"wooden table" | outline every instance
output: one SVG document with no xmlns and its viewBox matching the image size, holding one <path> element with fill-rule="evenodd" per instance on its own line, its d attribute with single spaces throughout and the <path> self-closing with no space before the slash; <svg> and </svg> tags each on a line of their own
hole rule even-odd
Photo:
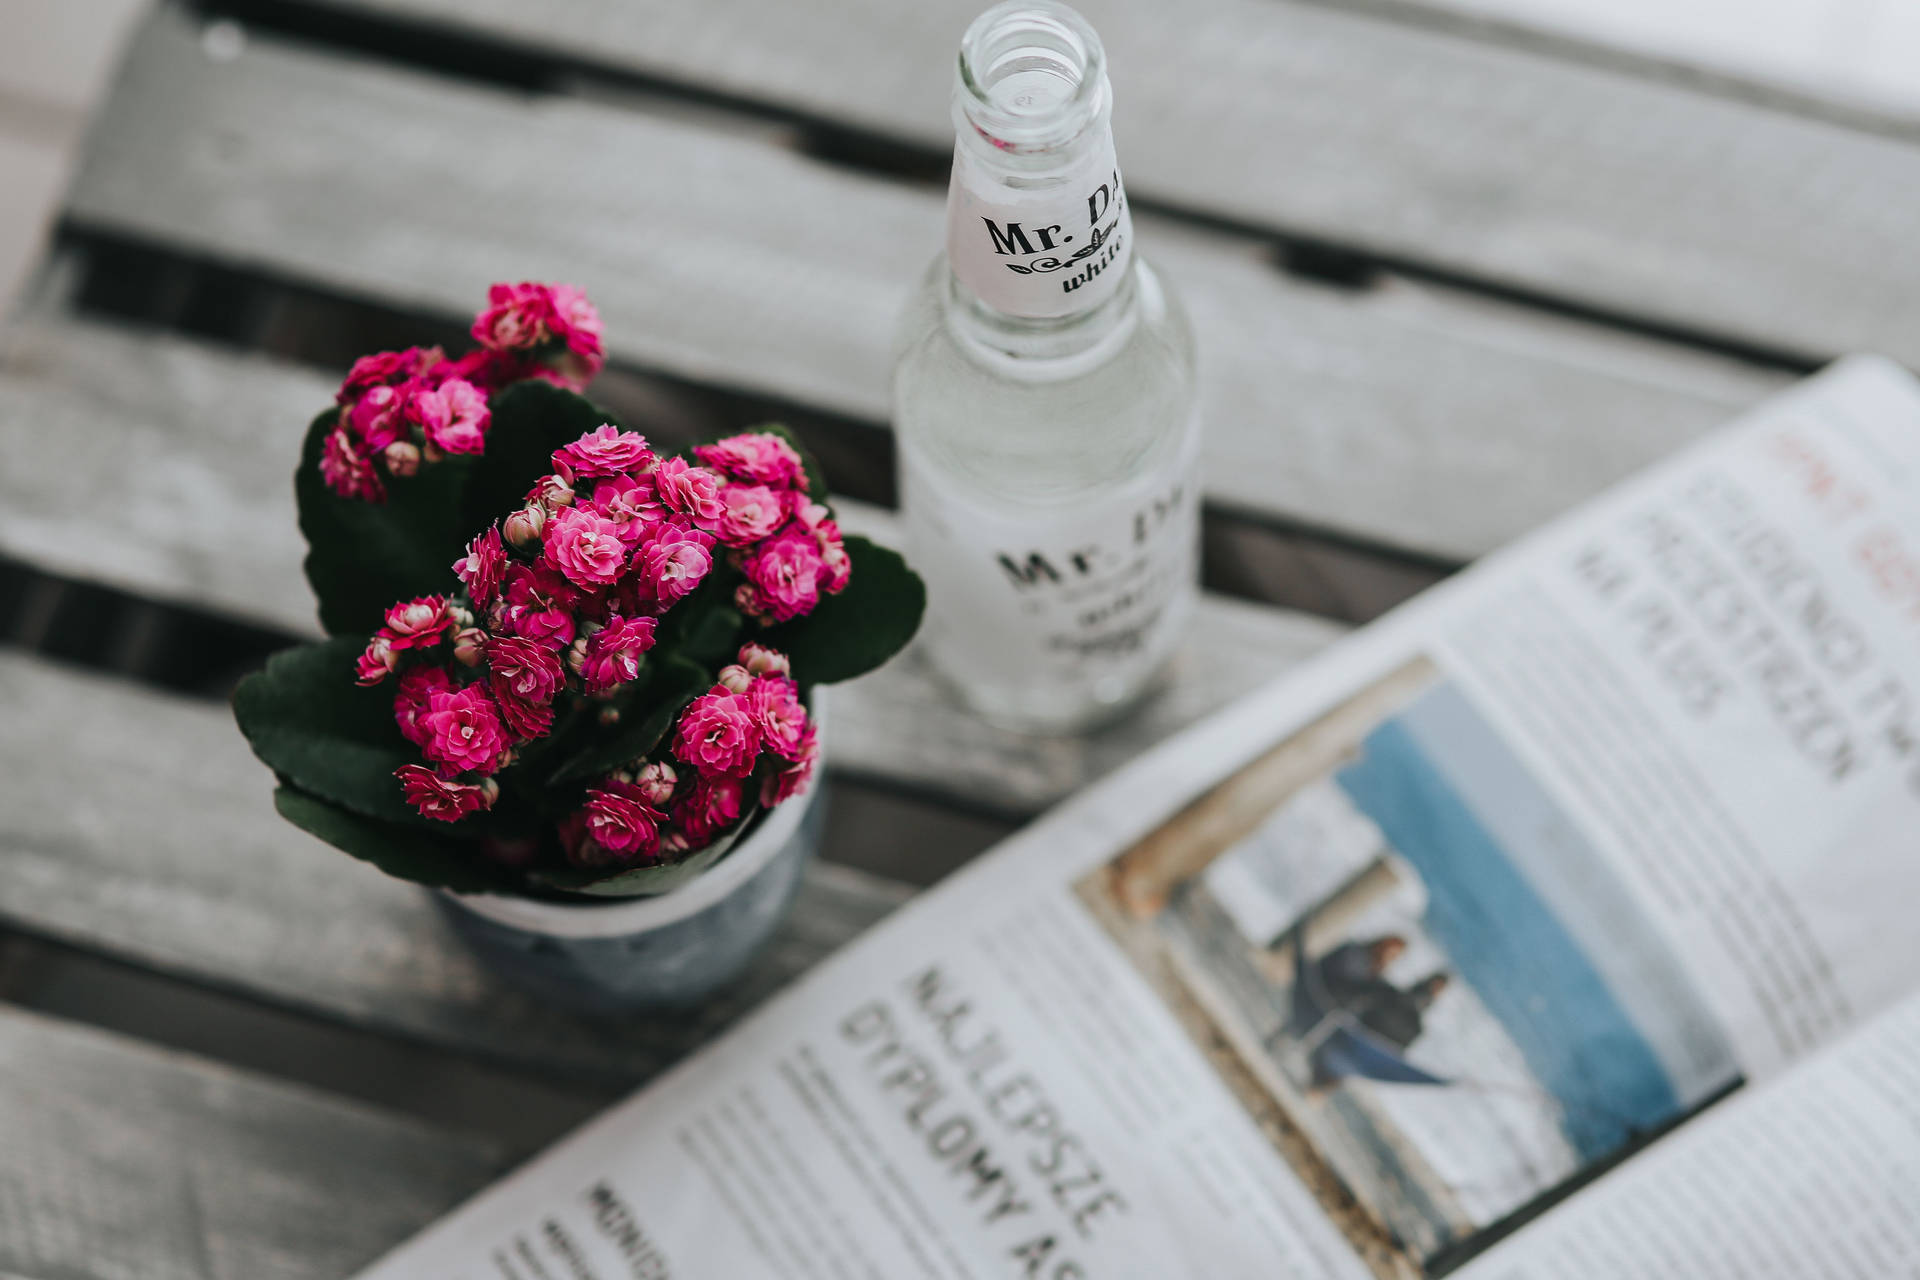
<svg viewBox="0 0 1920 1280">
<path fill-rule="evenodd" d="M 1334 6 L 1278 0 L 1086 0 L 1116 68 L 1116 129 L 1146 251 L 1178 282 L 1194 315 L 1205 359 L 1208 599 L 1169 694 L 1135 722 L 1085 742 L 1042 741 L 989 730 L 946 707 L 911 654 L 837 699 L 829 843 L 784 934 L 744 989 L 692 1019 L 590 1022 L 558 1014 L 493 983 L 447 934 L 425 898 L 284 825 L 221 700 L 237 673 L 314 627 L 287 482 L 299 432 L 358 349 L 450 340 L 496 277 L 584 283 L 604 311 L 614 364 L 595 394 L 668 440 L 779 415 L 817 444 L 857 526 L 888 526 L 887 346 L 895 312 L 941 237 L 948 63 L 975 0 L 841 0 L 829 10 L 755 0 L 222 0 L 156 8 L 136 38 L 71 185 L 61 240 L 0 350 L 0 709 L 0 1278 L 344 1276 L 576 1121 L 676 1058 L 1015 822 L 1466 561 L 1662 455 L 1830 356 L 1857 346 L 1920 358 L 1920 159 L 1909 124 L 1471 23 L 1429 5 Z"/>
</svg>

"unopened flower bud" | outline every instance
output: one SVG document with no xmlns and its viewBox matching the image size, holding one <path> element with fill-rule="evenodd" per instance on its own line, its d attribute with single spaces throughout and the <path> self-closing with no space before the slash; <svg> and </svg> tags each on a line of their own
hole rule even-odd
<svg viewBox="0 0 1920 1280">
<path fill-rule="evenodd" d="M 661 848 L 663 852 L 674 853 L 685 852 L 691 848 L 691 842 L 684 832 L 677 829 L 672 829 L 663 834 L 661 838 Z"/>
<path fill-rule="evenodd" d="M 545 509 L 537 505 L 530 505 L 509 515 L 504 522 L 502 528 L 505 538 L 514 546 L 524 550 L 538 542 L 543 532 L 547 516 Z"/>
<path fill-rule="evenodd" d="M 442 461 L 445 455 L 441 449 L 429 439 L 422 449 L 422 456 L 427 463 L 433 464 Z"/>
<path fill-rule="evenodd" d="M 575 494 L 568 480 L 558 475 L 549 475 L 542 478 L 535 490 L 538 502 L 542 503 L 550 510 L 573 505 L 575 498 Z"/>
<path fill-rule="evenodd" d="M 619 709 L 610 705 L 602 708 L 598 714 L 598 720 L 601 725 L 608 726 L 617 724 L 621 718 Z"/>
<path fill-rule="evenodd" d="M 497 801 L 500 791 L 499 783 L 490 776 L 480 780 L 479 785 L 486 807 L 490 807 Z"/>
<path fill-rule="evenodd" d="M 469 628 L 473 626 L 475 621 L 473 612 L 464 605 L 450 603 L 447 607 L 447 614 L 454 622 L 457 628 Z"/>
<path fill-rule="evenodd" d="M 759 644 L 751 642 L 743 645 L 738 655 L 739 662 L 752 674 L 758 676 L 785 676 L 790 674 L 790 661 L 784 653 Z"/>
<path fill-rule="evenodd" d="M 468 627 L 455 634 L 453 652 L 456 660 L 468 667 L 477 667 L 483 661 L 486 637 L 484 632 L 476 628 Z"/>
<path fill-rule="evenodd" d="M 566 665 L 574 675 L 579 676 L 584 673 L 588 636 L 583 634 L 575 638 L 568 648 L 566 656 Z"/>
<path fill-rule="evenodd" d="M 745 694 L 752 684 L 753 676 L 746 668 L 737 664 L 731 664 L 721 669 L 717 675 L 717 682 L 736 694 Z"/>
<path fill-rule="evenodd" d="M 422 453 L 419 447 L 408 441 L 397 441 L 387 446 L 383 455 L 388 471 L 395 476 L 406 477 L 414 476 L 418 472 L 422 459 Z"/>
<path fill-rule="evenodd" d="M 663 807 L 671 800 L 677 781 L 677 775 L 671 765 L 665 762 L 654 762 L 646 765 L 637 775 L 636 780 L 647 802 L 657 807 Z"/>
</svg>

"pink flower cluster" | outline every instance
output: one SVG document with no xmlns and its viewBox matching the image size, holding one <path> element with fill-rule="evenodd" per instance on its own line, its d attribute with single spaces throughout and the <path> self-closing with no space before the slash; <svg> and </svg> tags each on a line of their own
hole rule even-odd
<svg viewBox="0 0 1920 1280">
<path fill-rule="evenodd" d="M 686 707 L 669 739 L 678 766 L 662 759 L 603 777 L 587 794 L 585 805 L 561 823 L 559 835 L 569 860 L 582 867 L 610 866 L 682 855 L 711 844 L 737 824 L 756 785 L 760 805 L 772 807 L 805 790 L 818 758 L 817 730 L 800 699 L 785 655 L 751 642 L 740 650 L 737 662 L 722 669 L 717 684 Z"/>
<path fill-rule="evenodd" d="M 582 387 L 604 364 L 599 316 L 582 291 L 570 286 L 525 283 L 492 285 L 488 305 L 473 322 L 472 335 L 482 345 L 463 356 L 449 360 L 438 347 L 372 354 L 356 361 L 336 397 L 339 409 L 319 460 L 322 479 L 334 493 L 353 500 L 384 502 L 387 476 L 410 476 L 446 455 L 483 453 L 491 418 L 488 396 L 506 385 L 527 378 L 541 378 L 571 389 Z"/>
<path fill-rule="evenodd" d="M 800 617 L 847 584 L 851 567 L 834 520 L 810 495 L 799 454 L 775 433 L 745 433 L 695 450 L 706 466 L 656 454 L 639 435 L 605 424 L 552 454 L 552 466 L 515 511 L 476 537 L 453 568 L 464 593 L 395 603 L 357 663 L 360 684 L 375 685 L 396 674 L 395 720 L 426 761 L 397 771 L 407 799 L 423 814 L 451 822 L 492 806 L 499 792 L 494 777 L 528 743 L 551 735 L 560 716 L 614 716 L 613 694 L 638 677 L 664 616 L 721 569 L 741 610 L 761 623 Z M 636 760 L 597 782 L 559 831 L 564 850 L 578 866 L 604 866 L 681 854 L 705 847 L 739 820 L 748 796 L 769 807 L 804 789 L 817 753 L 815 734 L 784 654 L 751 642 L 683 712 L 665 741 L 673 760 Z"/>
</svg>

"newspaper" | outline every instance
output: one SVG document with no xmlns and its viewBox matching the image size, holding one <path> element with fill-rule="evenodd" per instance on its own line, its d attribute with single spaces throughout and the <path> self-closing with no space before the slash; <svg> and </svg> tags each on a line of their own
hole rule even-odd
<svg viewBox="0 0 1920 1280">
<path fill-rule="evenodd" d="M 1843 361 L 1710 439 L 1425 595 L 1071 800 L 870 932 L 729 1034 L 366 1272 L 383 1280 L 1107 1280 L 1114 1277 L 1883 1277 L 1914 1272 L 1920 1244 L 1920 757 L 1920 386 L 1887 361 Z"/>
</svg>

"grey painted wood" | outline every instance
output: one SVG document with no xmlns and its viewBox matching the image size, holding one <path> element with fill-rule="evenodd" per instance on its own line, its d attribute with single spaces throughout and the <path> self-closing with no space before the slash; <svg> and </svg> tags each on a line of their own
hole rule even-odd
<svg viewBox="0 0 1920 1280">
<path fill-rule="evenodd" d="M 1130 189 L 1137 195 L 1743 342 L 1822 357 L 1864 346 L 1913 362 L 1920 348 L 1920 262 L 1908 250 L 1909 228 L 1920 214 L 1920 152 L 1906 142 L 1602 65 L 1326 5 L 1270 0 L 1190 0 L 1175 11 L 1151 0 L 1082 0 L 1109 48 L 1116 86 L 1115 125 Z M 947 68 L 978 0 L 845 0 L 829 10 L 768 0 L 650 0 L 329 0 L 343 9 L 394 14 L 780 107 L 933 148 L 949 146 Z"/>
<path fill-rule="evenodd" d="M 248 996 L 548 1074 L 627 1084 L 672 1063 L 904 900 L 907 887 L 825 863 L 811 867 L 792 918 L 742 989 L 687 1018 L 595 1022 L 562 1014 L 496 984 L 450 933 L 427 893 L 356 862 L 280 820 L 271 804 L 271 777 L 248 751 L 224 709 L 53 666 L 24 655 L 0 653 L 0 768 L 10 800 L 0 807 L 0 920 L 11 927 Z"/>
<path fill-rule="evenodd" d="M 48 570 L 307 633 L 314 631 L 312 600 L 299 567 L 305 547 L 294 524 L 290 477 L 304 423 L 330 396 L 330 384 L 312 373 L 272 361 L 237 357 L 190 342 L 89 324 L 51 323 L 19 329 L 0 344 L 0 457 L 0 551 Z M 838 769 L 1006 814 L 1029 815 L 1231 698 L 1235 691 L 1301 660 L 1339 634 L 1338 626 L 1294 612 L 1209 598 L 1170 690 L 1142 717 L 1085 741 L 1063 742 L 998 731 L 957 712 L 913 659 L 837 691 L 830 764 Z M 848 527 L 898 541 L 888 513 L 843 502 Z"/>
<path fill-rule="evenodd" d="M 579 101 L 517 96 L 256 39 L 238 59 L 210 62 L 177 15 L 162 14 L 143 34 L 87 149 L 69 209 L 76 220 L 407 308 L 453 317 L 470 312 L 494 277 L 562 278 L 590 284 L 620 357 L 694 379 L 742 387 L 869 420 L 885 419 L 891 325 L 942 234 L 941 193 L 822 165 L 752 137 Z M 1298 282 L 1275 271 L 1261 242 L 1141 218 L 1139 234 L 1186 294 L 1204 354 L 1208 494 L 1216 505 L 1454 560 L 1480 554 L 1657 457 L 1778 385 L 1781 377 L 1641 339 L 1401 282 L 1360 294 Z"/>
<path fill-rule="evenodd" d="M 438 1131 L 402 1118 L 18 1010 L 0 1010 L 0 1275 L 27 1280 L 333 1280 L 357 1270 L 472 1193 L 501 1170 L 503 1156 L 489 1145 Z"/>
</svg>

